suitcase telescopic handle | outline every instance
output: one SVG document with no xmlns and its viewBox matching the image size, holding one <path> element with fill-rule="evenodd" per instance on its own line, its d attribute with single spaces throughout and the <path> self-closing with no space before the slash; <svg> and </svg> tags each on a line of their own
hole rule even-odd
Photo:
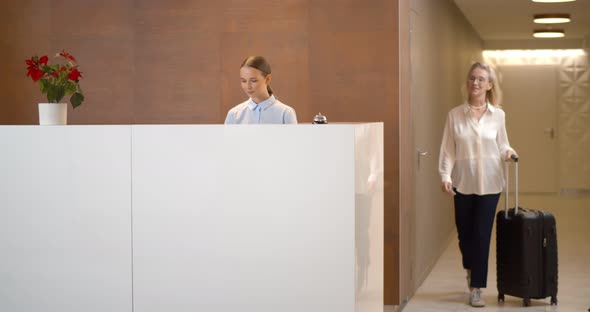
<svg viewBox="0 0 590 312">
<path fill-rule="evenodd" d="M 518 212 L 518 164 L 519 158 L 515 155 L 511 155 L 511 159 L 512 159 L 515 165 L 515 216 Z M 508 218 L 508 205 L 509 183 L 509 161 L 505 161 L 505 178 L 506 180 L 505 185 L 506 183 L 505 190 L 505 218 Z"/>
</svg>

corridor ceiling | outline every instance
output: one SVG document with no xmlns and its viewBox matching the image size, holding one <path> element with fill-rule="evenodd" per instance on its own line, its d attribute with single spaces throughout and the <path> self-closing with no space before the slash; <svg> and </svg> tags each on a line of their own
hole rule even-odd
<svg viewBox="0 0 590 312">
<path fill-rule="evenodd" d="M 529 0 L 453 0 L 483 40 L 485 49 L 504 48 L 588 48 L 590 44 L 590 7 L 590 0 L 578 0 L 573 2 L 559 3 L 540 3 Z M 564 24 L 555 24 L 550 27 L 565 29 L 566 38 L 552 39 L 536 39 L 532 37 L 533 29 L 548 29 L 550 25 L 534 24 L 532 15 L 546 13 L 567 13 L 571 15 L 572 22 Z"/>
</svg>

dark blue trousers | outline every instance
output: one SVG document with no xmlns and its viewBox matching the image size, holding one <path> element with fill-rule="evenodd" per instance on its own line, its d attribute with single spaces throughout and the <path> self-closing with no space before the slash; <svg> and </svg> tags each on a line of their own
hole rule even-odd
<svg viewBox="0 0 590 312">
<path fill-rule="evenodd" d="M 459 193 L 455 189 L 456 195 L 454 196 L 455 212 L 455 221 L 458 233 L 460 250 L 462 254 L 463 268 L 471 270 L 471 282 L 470 286 L 474 288 L 485 288 L 487 284 L 488 262 L 491 233 L 494 221 L 496 209 L 500 194 L 478 195 L 467 195 Z"/>
</svg>

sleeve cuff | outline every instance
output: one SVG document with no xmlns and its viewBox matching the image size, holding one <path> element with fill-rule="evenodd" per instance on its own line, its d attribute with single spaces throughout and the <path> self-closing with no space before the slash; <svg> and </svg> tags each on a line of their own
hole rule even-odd
<svg viewBox="0 0 590 312">
<path fill-rule="evenodd" d="M 443 174 L 445 175 L 441 175 L 441 178 L 442 182 L 452 182 L 450 175 Z"/>
</svg>

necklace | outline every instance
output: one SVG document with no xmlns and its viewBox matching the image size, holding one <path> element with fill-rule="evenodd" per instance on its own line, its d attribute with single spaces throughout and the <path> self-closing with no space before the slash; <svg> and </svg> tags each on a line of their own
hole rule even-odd
<svg viewBox="0 0 590 312">
<path fill-rule="evenodd" d="M 468 105 L 471 110 L 478 111 L 483 109 L 487 109 L 487 105 L 486 104 L 478 106 L 474 106 L 470 104 L 468 104 Z"/>
</svg>

